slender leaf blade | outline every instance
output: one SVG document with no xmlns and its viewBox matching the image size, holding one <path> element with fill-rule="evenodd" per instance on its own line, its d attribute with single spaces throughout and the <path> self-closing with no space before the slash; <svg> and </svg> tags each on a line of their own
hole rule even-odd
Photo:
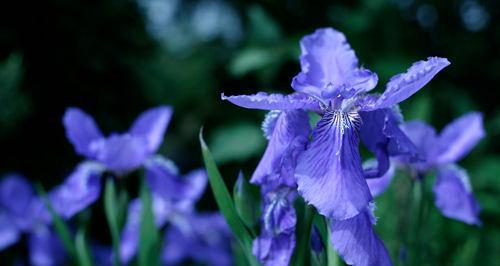
<svg viewBox="0 0 500 266">
<path fill-rule="evenodd" d="M 105 214 L 110 231 L 112 240 L 113 250 L 113 266 L 120 266 L 120 230 L 118 220 L 118 213 L 120 207 L 117 200 L 115 184 L 112 178 L 108 178 L 106 181 L 104 195 L 104 206 Z"/>
<path fill-rule="evenodd" d="M 81 228 L 80 228 L 77 233 L 75 237 L 76 255 L 77 253 L 78 262 L 80 266 L 92 266 L 93 264 L 92 260 L 92 256 L 88 245 L 86 241 L 85 234 L 85 229 Z"/>
<path fill-rule="evenodd" d="M 160 265 L 160 235 L 158 229 L 156 228 L 154 215 L 152 207 L 152 198 L 150 192 L 145 184 L 143 183 L 140 194 L 141 204 L 140 236 L 139 252 L 138 261 L 140 266 L 151 266 Z"/>
<path fill-rule="evenodd" d="M 212 155 L 203 139 L 202 130 L 200 130 L 199 138 L 206 169 L 208 174 L 210 186 L 220 211 L 225 218 L 235 237 L 242 247 L 250 265 L 259 265 L 256 259 L 251 252 L 252 248 L 252 237 L 239 216 L 230 194 L 217 167 Z"/>
</svg>

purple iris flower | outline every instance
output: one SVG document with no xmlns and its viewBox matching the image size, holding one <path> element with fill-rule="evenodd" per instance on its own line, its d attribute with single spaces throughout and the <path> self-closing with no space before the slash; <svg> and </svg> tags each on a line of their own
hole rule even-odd
<svg viewBox="0 0 500 266">
<path fill-rule="evenodd" d="M 9 174 L 0 181 L 0 250 L 5 249 L 19 241 L 22 234 L 26 234 L 28 239 L 29 255 L 30 265 L 40 266 L 63 265 L 66 254 L 59 239 L 49 225 L 50 219 L 47 219 L 47 212 L 41 199 L 34 193 L 33 189 L 27 180 L 22 176 L 15 174 Z"/>
<path fill-rule="evenodd" d="M 112 172 L 119 177 L 142 166 L 152 164 L 158 160 L 155 153 L 161 144 L 173 110 L 167 106 L 160 106 L 146 111 L 137 118 L 127 133 L 119 134 L 112 134 L 105 138 L 93 119 L 88 114 L 77 108 L 68 108 L 63 118 L 66 134 L 78 154 L 85 156 L 87 160 L 79 164 L 75 170 L 68 177 L 65 182 L 51 191 L 49 197 L 55 209 L 62 217 L 69 219 L 93 203 L 99 198 L 101 191 L 101 178 L 104 172 Z M 155 179 L 149 176 L 148 180 Z"/>
<path fill-rule="evenodd" d="M 312 133 L 312 139 L 303 153 L 298 157 L 295 172 L 295 177 L 299 194 L 309 203 L 316 207 L 319 213 L 333 220 L 331 226 L 339 230 L 332 230 L 333 245 L 346 262 L 358 265 L 386 265 L 391 264 L 389 256 L 376 255 L 387 253 L 381 241 L 374 241 L 379 238 L 373 232 L 371 214 L 372 195 L 364 177 L 380 177 L 389 170 L 389 156 L 405 155 L 416 161 L 416 148 L 400 130 L 396 104 L 408 98 L 424 86 L 441 70 L 449 64 L 446 58 L 431 57 L 424 61 L 416 62 L 404 73 L 395 76 L 390 80 L 384 93 L 380 95 L 366 93 L 374 88 L 378 81 L 377 75 L 369 70 L 359 67 L 358 59 L 342 33 L 330 28 L 324 28 L 304 37 L 301 41 L 301 55 L 300 60 L 302 71 L 292 80 L 292 87 L 296 92 L 289 95 L 258 93 L 254 95 L 226 96 L 223 93 L 222 98 L 245 108 L 286 111 L 299 109 L 313 111 L 322 116 Z M 363 170 L 358 147 L 361 133 L 362 142 L 377 156 L 377 168 Z M 353 250 L 367 251 L 359 255 L 364 257 L 356 260 Z M 338 231 L 347 233 L 350 237 L 336 237 Z M 371 233 L 368 239 L 364 238 L 359 232 Z M 349 246 L 350 250 L 342 248 Z"/>
<path fill-rule="evenodd" d="M 222 95 L 222 98 L 242 107 L 269 110 L 292 110 L 301 109 L 314 111 L 323 116 L 312 133 L 313 137 L 306 150 L 299 158 L 295 176 L 297 180 L 299 194 L 308 202 L 316 207 L 321 214 L 339 220 L 351 218 L 364 211 L 373 199 L 366 183 L 358 149 L 359 131 L 363 131 L 364 124 L 362 120 L 363 114 L 380 110 L 384 113 L 390 112 L 394 105 L 408 98 L 431 80 L 438 72 L 449 64 L 447 59 L 435 57 L 415 63 L 407 72 L 394 76 L 389 82 L 385 91 L 382 95 L 365 94 L 376 86 L 378 79 L 376 74 L 366 69 L 358 67 L 358 60 L 343 34 L 330 28 L 325 28 L 305 37 L 301 41 L 302 54 L 300 59 L 302 70 L 292 81 L 292 86 L 296 92 L 290 95 L 260 93 L 253 95 L 229 96 Z M 407 141 L 390 141 L 398 135 L 387 129 L 368 134 L 368 139 L 386 138 L 384 149 L 392 149 L 392 154 L 403 153 L 407 153 L 412 147 L 401 146 Z M 380 171 L 379 176 L 387 171 Z M 390 116 L 382 114 L 389 120 Z"/>
<path fill-rule="evenodd" d="M 156 157 L 145 165 L 147 181 L 152 191 L 152 203 L 153 213 L 155 217 L 155 225 L 159 228 L 164 227 L 167 223 L 193 212 L 195 204 L 202 195 L 205 189 L 207 182 L 207 178 L 206 171 L 201 169 L 194 170 L 183 176 L 179 175 L 177 168 L 171 161 L 160 157 Z M 123 263 L 129 263 L 136 254 L 138 249 L 140 229 L 140 221 L 142 206 L 140 199 L 133 199 L 129 205 L 127 220 L 121 235 L 121 243 L 120 258 Z"/>
<path fill-rule="evenodd" d="M 481 224 L 479 217 L 479 205 L 474 197 L 467 172 L 455 163 L 465 156 L 484 136 L 483 121 L 482 114 L 476 112 L 472 112 L 457 119 L 445 127 L 442 132 L 438 135 L 434 128 L 420 121 L 413 121 L 405 123 L 401 127 L 418 148 L 424 160 L 412 163 L 404 156 L 395 158 L 398 162 L 404 166 L 408 166 L 413 175 L 420 178 L 432 171 L 437 170 L 437 175 L 433 190 L 435 197 L 435 204 L 444 216 L 464 222 L 468 224 L 473 224 L 477 225 Z M 380 191 L 385 190 L 390 182 L 385 182 L 377 184 L 371 184 L 370 189 Z M 389 175 L 383 179 L 390 181 L 391 176 Z"/>
<path fill-rule="evenodd" d="M 295 246 L 295 235 L 296 215 L 293 203 L 296 197 L 296 184 L 294 175 L 297 159 L 304 150 L 310 131 L 309 120 L 307 114 L 304 110 L 285 110 L 283 111 L 272 111 L 267 114 L 262 127 L 265 135 L 269 142 L 264 154 L 251 179 L 252 183 L 260 185 L 263 198 L 263 213 L 261 219 L 261 233 L 253 243 L 253 253 L 263 265 L 288 265 Z"/>
<path fill-rule="evenodd" d="M 224 266 L 232 265 L 231 246 L 232 239 L 230 230 L 224 218 L 218 213 L 194 213 L 183 216 L 178 216 L 172 223 L 165 233 L 162 251 L 162 262 L 166 265 L 180 265 L 187 260 L 191 260 L 205 265 Z"/>
<path fill-rule="evenodd" d="M 63 123 L 65 127 L 67 137 L 74 147 L 76 152 L 89 160 L 98 162 L 105 166 L 107 170 L 111 171 L 118 175 L 122 175 L 143 165 L 147 158 L 155 153 L 161 144 L 167 127 L 172 114 L 172 109 L 167 106 L 161 106 L 146 111 L 139 116 L 127 132 L 120 134 L 114 133 L 105 138 L 92 118 L 79 108 L 68 108 L 63 118 Z"/>
</svg>

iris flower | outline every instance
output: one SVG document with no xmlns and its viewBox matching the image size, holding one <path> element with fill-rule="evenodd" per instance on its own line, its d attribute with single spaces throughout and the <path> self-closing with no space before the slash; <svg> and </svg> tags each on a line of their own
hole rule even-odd
<svg viewBox="0 0 500 266">
<path fill-rule="evenodd" d="M 122 176 L 141 167 L 146 167 L 146 175 L 155 175 L 149 173 L 149 168 L 145 166 L 154 164 L 158 157 L 155 153 L 161 144 L 173 110 L 167 106 L 160 106 L 146 111 L 139 116 L 128 131 L 121 134 L 113 133 L 105 138 L 91 116 L 77 108 L 68 108 L 63 118 L 63 122 L 67 137 L 72 144 L 78 154 L 84 156 L 86 160 L 79 164 L 74 171 L 68 177 L 65 182 L 49 193 L 50 199 L 56 211 L 63 217 L 68 219 L 95 202 L 99 197 L 101 192 L 101 179 L 105 172 L 109 172 L 118 177 Z M 151 177 L 147 180 L 155 179 Z"/>
<path fill-rule="evenodd" d="M 285 111 L 271 111 L 266 117 L 263 124 L 263 131 L 269 142 L 265 152 L 250 181 L 261 186 L 261 190 L 263 198 L 263 212 L 261 220 L 261 233 L 253 243 L 253 253 L 263 265 L 270 265 L 285 266 L 289 264 L 295 245 L 295 237 L 296 215 L 293 203 L 296 197 L 296 185 L 294 177 L 294 172 L 297 158 L 304 150 L 310 130 L 307 113 L 303 110 L 287 110 Z"/>
<path fill-rule="evenodd" d="M 312 132 L 312 139 L 308 144 L 306 150 L 298 157 L 295 175 L 299 194 L 317 209 L 319 213 L 331 219 L 333 245 L 346 262 L 357 265 L 370 265 L 378 261 L 378 265 L 391 264 L 387 256 L 370 253 L 385 249 L 371 227 L 374 222 L 371 207 L 373 199 L 364 177 L 379 177 L 386 173 L 389 168 L 389 156 L 406 155 L 416 160 L 414 146 L 396 125 L 399 123 L 395 105 L 411 96 L 424 86 L 441 70 L 449 64 L 446 58 L 433 57 L 414 63 L 406 72 L 392 77 L 382 95 L 366 93 L 376 87 L 378 78 L 376 74 L 359 66 L 358 59 L 342 33 L 330 28 L 316 30 L 313 34 L 305 36 L 301 41 L 301 54 L 300 61 L 302 70 L 293 80 L 291 85 L 295 92 L 289 95 L 260 93 L 252 95 L 226 96 L 222 93 L 222 98 L 242 107 L 269 110 L 309 110 L 317 113 L 322 117 Z M 358 148 L 361 131 L 363 143 L 376 155 L 378 162 L 376 170 L 370 169 L 363 170 Z M 352 251 L 357 249 L 361 254 Z"/>
<path fill-rule="evenodd" d="M 34 192 L 32 187 L 24 177 L 16 174 L 10 174 L 2 178 L 0 185 L 0 251 L 5 249 L 18 242 L 23 234 L 27 235 L 29 254 L 29 265 L 42 266 L 63 265 L 66 255 L 61 242 L 52 229 L 43 202 Z"/>
<path fill-rule="evenodd" d="M 440 134 L 437 134 L 434 128 L 420 121 L 413 121 L 405 123 L 401 127 L 404 132 L 409 136 L 413 143 L 417 146 L 422 157 L 421 161 L 410 163 L 405 156 L 395 158 L 400 165 L 407 169 L 409 169 L 418 180 L 433 171 L 437 172 L 436 179 L 433 189 L 435 197 L 435 205 L 444 216 L 461 221 L 468 224 L 473 224 L 477 225 L 481 224 L 479 217 L 480 208 L 473 194 L 469 178 L 467 172 L 455 163 L 464 157 L 485 135 L 483 127 L 483 119 L 481 113 L 473 112 L 462 116 L 445 127 Z M 377 192 L 374 196 L 383 192 L 389 185 L 392 174 L 384 176 L 381 180 L 387 180 L 374 184 L 370 184 L 370 189 Z"/>
</svg>

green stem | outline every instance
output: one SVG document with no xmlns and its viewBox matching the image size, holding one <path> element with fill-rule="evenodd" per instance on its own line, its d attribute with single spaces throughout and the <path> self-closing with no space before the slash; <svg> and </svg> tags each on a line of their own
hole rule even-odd
<svg viewBox="0 0 500 266">
<path fill-rule="evenodd" d="M 314 216 L 314 209 L 309 205 L 303 203 L 303 210 L 304 208 L 303 216 L 299 218 L 297 226 L 298 233 L 297 236 L 297 244 L 294 262 L 298 266 L 305 265 L 309 261 L 310 249 L 310 243 L 312 224 Z"/>
<path fill-rule="evenodd" d="M 104 205 L 105 213 L 107 221 L 110 231 L 112 240 L 113 252 L 113 266 L 120 266 L 120 231 L 118 221 L 118 212 L 119 208 L 117 199 L 116 195 L 116 191 L 115 184 L 112 178 L 108 178 L 106 181 L 104 196 Z"/>
<path fill-rule="evenodd" d="M 420 244 L 422 228 L 423 228 L 424 216 L 425 201 L 424 184 L 423 180 L 415 180 L 413 195 L 415 199 L 414 209 L 415 217 L 411 233 L 412 233 L 413 238 L 411 243 L 413 247 L 412 265 L 420 265 L 421 251 L 421 246 Z"/>
</svg>

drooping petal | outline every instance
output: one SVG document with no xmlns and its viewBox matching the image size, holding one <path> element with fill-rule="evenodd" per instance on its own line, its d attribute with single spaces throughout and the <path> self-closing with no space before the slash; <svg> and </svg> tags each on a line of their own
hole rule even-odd
<svg viewBox="0 0 500 266">
<path fill-rule="evenodd" d="M 299 157 L 295 175 L 299 193 L 306 201 L 316 207 L 319 213 L 327 217 L 339 220 L 347 219 L 355 216 L 365 209 L 372 200 L 371 194 L 364 178 L 360 155 L 358 149 L 359 141 L 358 132 L 361 117 L 356 113 L 346 113 L 338 111 L 328 111 L 318 123 L 312 134 L 313 138 L 306 151 Z"/>
<path fill-rule="evenodd" d="M 413 64 L 405 73 L 399 74 L 391 78 L 386 87 L 385 91 L 374 105 L 370 107 L 365 107 L 365 110 L 372 110 L 390 107 L 403 101 L 415 93 L 428 83 L 437 73 L 450 64 L 450 63 L 446 58 L 430 57 L 425 61 L 419 61 Z"/>
<path fill-rule="evenodd" d="M 433 191 L 435 195 L 435 204 L 444 216 L 461 221 L 468 224 L 480 225 L 481 223 L 479 217 L 480 207 L 473 194 L 468 175 L 465 170 L 455 165 L 447 165 L 439 168 L 437 178 L 433 188 Z"/>
<path fill-rule="evenodd" d="M 318 112 L 322 111 L 317 100 L 304 94 L 299 93 L 295 93 L 287 95 L 277 94 L 268 94 L 263 92 L 259 92 L 259 93 L 251 95 L 246 95 L 226 96 L 222 93 L 221 98 L 223 100 L 227 100 L 236 105 L 246 108 L 254 109 L 271 110 L 284 110 L 303 109 Z"/>
<path fill-rule="evenodd" d="M 382 194 L 389 186 L 391 182 L 395 172 L 395 169 L 394 164 L 391 163 L 389 168 L 387 172 L 380 177 L 376 178 L 372 178 L 366 179 L 368 186 L 373 197 L 376 197 Z M 363 165 L 364 168 L 376 168 L 377 162 L 376 160 L 367 160 Z"/>
<path fill-rule="evenodd" d="M 389 254 L 383 243 L 376 234 L 372 226 L 375 222 L 375 218 L 369 207 L 366 210 L 351 218 L 343 221 L 331 220 L 331 244 L 338 253 L 348 265 L 363 266 L 387 266 L 392 264 Z"/>
<path fill-rule="evenodd" d="M 371 90 L 376 86 L 378 79 L 377 75 L 365 69 L 358 68 L 358 59 L 348 43 L 343 33 L 337 31 L 331 28 L 317 29 L 313 34 L 303 37 L 300 43 L 301 47 L 301 57 L 300 59 L 302 71 L 292 80 L 292 87 L 297 91 L 323 98 L 331 98 L 340 95 L 349 98 L 360 92 Z"/>
<path fill-rule="evenodd" d="M 167 265 L 179 265 L 185 260 L 189 259 L 204 265 L 232 265 L 231 250 L 230 244 L 231 242 L 231 237 L 229 229 L 223 217 L 217 213 L 202 213 L 198 214 L 193 214 L 183 217 L 182 221 L 178 220 L 166 231 L 164 245 L 162 252 L 162 261 Z"/>
<path fill-rule="evenodd" d="M 367 112 L 360 112 L 363 123 L 360 130 L 360 137 L 362 141 L 369 150 L 376 155 L 378 162 L 378 170 L 366 172 L 368 178 L 380 177 L 386 173 L 389 168 L 389 157 L 400 156 L 405 156 L 410 161 L 416 161 L 418 157 L 418 150 L 414 143 L 407 137 L 399 127 L 400 120 L 396 110 L 392 108 L 388 108 Z"/>
<path fill-rule="evenodd" d="M 102 165 L 92 162 L 83 162 L 77 166 L 76 170 L 68 176 L 68 178 L 60 185 L 52 190 L 49 194 L 49 199 L 55 211 L 65 219 L 69 219 L 95 202 L 99 198 L 101 190 L 101 183 L 100 178 L 104 170 Z"/>
<path fill-rule="evenodd" d="M 82 109 L 72 107 L 67 109 L 64 115 L 63 120 L 63 124 L 66 131 L 66 135 L 68 139 L 73 145 L 77 153 L 81 155 L 85 156 L 89 158 L 94 158 L 95 152 L 92 148 L 92 144 L 93 142 L 103 138 L 102 134 L 92 117 L 86 113 Z"/>
<path fill-rule="evenodd" d="M 268 181 L 269 177 L 275 175 L 279 175 L 282 168 L 282 159 L 286 151 L 294 140 L 295 138 L 300 137 L 307 138 L 310 130 L 308 114 L 302 110 L 281 111 L 277 118 L 270 137 L 269 143 L 263 156 L 251 178 L 251 182 L 255 184 L 262 184 Z"/>
<path fill-rule="evenodd" d="M 433 150 L 432 154 L 433 158 L 437 164 L 444 164 L 456 162 L 469 152 L 485 135 L 483 124 L 483 118 L 481 113 L 473 112 L 462 116 L 446 126 L 439 136 L 436 145 Z"/>
<path fill-rule="evenodd" d="M 14 223 L 10 218 L 8 214 L 4 212 L 0 212 L 0 251 L 1 251 L 17 242 L 19 240 L 20 236 L 20 232 L 18 228 L 16 227 Z"/>
<path fill-rule="evenodd" d="M 145 167 L 146 180 L 151 190 L 158 195 L 164 197 L 165 199 L 174 201 L 185 200 L 191 201 L 194 204 L 204 191 L 207 183 L 207 178 L 206 171 L 202 169 L 195 170 L 184 176 L 179 175 L 177 168 L 172 161 L 160 156 L 156 156 L 147 160 Z"/>
<path fill-rule="evenodd" d="M 35 229 L 29 236 L 29 246 L 30 264 L 36 266 L 48 266 L 65 265 L 64 263 L 67 255 L 61 242 L 58 236 L 47 227 L 42 226 Z"/>
<path fill-rule="evenodd" d="M 139 137 L 146 139 L 149 154 L 150 153 L 154 153 L 158 149 L 162 142 L 164 137 L 165 132 L 169 123 L 173 112 L 171 107 L 167 106 L 161 106 L 154 108 L 150 109 L 144 112 L 137 118 L 129 131 L 131 135 Z"/>
<path fill-rule="evenodd" d="M 146 140 L 129 134 L 124 134 L 120 135 L 112 135 L 98 144 L 97 160 L 106 166 L 111 171 L 119 175 L 124 174 L 137 168 L 144 163 L 146 159 L 150 154 L 148 151 L 148 146 Z"/>
<path fill-rule="evenodd" d="M 17 174 L 9 174 L 4 176 L 0 183 L 0 206 L 9 216 L 11 221 L 21 230 L 26 230 L 32 226 L 39 213 L 35 212 L 35 206 L 37 198 L 31 185 L 26 178 Z"/>
<path fill-rule="evenodd" d="M 292 202 L 286 195 L 288 189 L 279 191 L 271 192 L 266 195 L 266 200 L 262 216 L 262 227 L 261 234 L 253 243 L 253 253 L 264 266 L 273 265 L 284 266 L 289 265 L 290 259 L 295 246 L 295 228 L 297 217 Z"/>
</svg>

